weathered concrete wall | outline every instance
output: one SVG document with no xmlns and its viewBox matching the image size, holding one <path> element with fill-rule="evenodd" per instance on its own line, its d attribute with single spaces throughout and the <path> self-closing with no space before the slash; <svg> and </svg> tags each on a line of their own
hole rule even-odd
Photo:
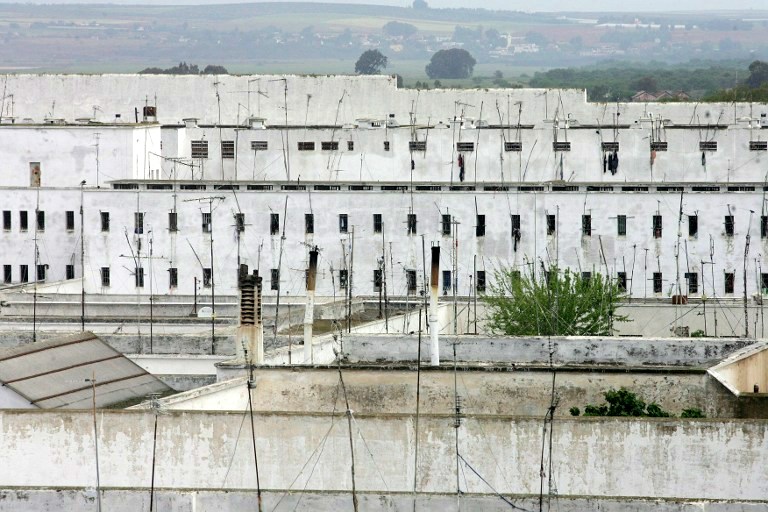
<svg viewBox="0 0 768 512">
<path fill-rule="evenodd" d="M 604 404 L 604 391 L 626 387 L 648 403 L 656 402 L 664 409 L 679 416 L 683 409 L 699 408 L 710 418 L 768 417 L 765 402 L 737 398 L 705 371 L 645 371 L 633 369 L 611 370 L 596 368 L 557 371 L 555 391 L 559 401 L 557 416 L 569 416 L 570 407 L 578 407 L 582 412 L 587 404 Z M 456 389 L 468 414 L 515 415 L 539 416 L 545 413 L 551 402 L 552 373 L 542 368 L 472 368 L 460 367 L 457 372 Z M 340 394 L 338 371 L 333 368 L 302 368 L 289 370 L 260 368 L 254 371 L 253 407 L 257 410 L 271 412 L 281 411 L 307 413 L 316 411 L 329 412 L 341 408 L 343 398 Z M 359 413 L 370 414 L 382 413 L 409 414 L 416 411 L 417 372 L 413 369 L 380 368 L 354 369 L 344 368 L 343 373 L 349 407 Z M 164 407 L 182 410 L 218 410 L 241 411 L 249 406 L 246 382 L 247 370 L 243 368 L 238 372 L 231 372 L 240 379 L 220 383 L 208 389 L 199 389 L 163 399 Z M 448 414 L 454 410 L 454 371 L 425 368 L 420 375 L 420 408 L 423 413 Z M 764 405 L 758 408 L 747 406 L 753 403 Z"/>
<path fill-rule="evenodd" d="M 723 339 L 659 338 L 655 339 L 600 337 L 553 337 L 549 339 L 545 337 L 521 337 L 443 336 L 440 343 L 441 362 L 450 363 L 453 359 L 453 346 L 455 342 L 457 360 L 468 362 L 496 362 L 549 364 L 551 349 L 554 364 L 602 364 L 632 367 L 655 366 L 710 366 L 753 341 L 742 339 Z M 414 335 L 352 335 L 344 336 L 344 352 L 349 362 L 404 361 L 416 361 L 418 354 L 418 337 Z M 429 361 L 429 339 L 422 335 L 421 350 L 422 361 Z"/>
<path fill-rule="evenodd" d="M 586 510 L 599 510 L 605 512 L 756 512 L 765 510 L 768 502 L 694 500 L 623 498 L 578 498 L 566 496 L 556 496 L 550 499 L 544 496 L 546 510 L 554 509 L 560 512 L 582 512 Z M 489 495 L 463 495 L 457 503 L 456 495 L 394 493 L 382 492 L 377 493 L 359 492 L 358 497 L 360 510 L 410 510 L 415 506 L 419 512 L 457 512 L 461 510 L 481 510 L 491 512 L 510 511 L 510 505 L 498 497 Z M 155 490 L 155 509 L 170 512 L 235 512 L 253 509 L 257 500 L 257 491 L 238 490 L 234 491 L 165 490 Z M 0 510 L 18 512 L 41 512 L 46 511 L 93 512 L 95 504 L 95 491 L 91 489 L 24 489 L 0 490 Z M 261 492 L 264 510 L 283 512 L 296 510 L 318 512 L 353 511 L 351 493 L 298 491 L 286 493 L 266 490 Z M 133 512 L 150 509 L 149 489 L 102 489 L 102 507 L 111 512 Z M 506 501 L 523 510 L 538 510 L 538 497 L 522 496 L 505 496 Z"/>
<path fill-rule="evenodd" d="M 764 463 L 768 450 L 766 421 L 613 419 L 564 419 L 555 423 L 552 445 L 552 472 L 560 495 L 617 497 L 630 496 L 725 500 L 763 500 L 768 494 L 768 468 Z M 500 493 L 538 495 L 540 482 L 542 423 L 540 418 L 468 416 L 456 432 L 452 416 L 421 416 L 418 429 L 419 449 L 416 478 L 418 491 L 428 493 L 455 493 L 455 463 L 454 439 L 457 434 L 459 453 L 473 469 Z M 0 411 L 0 487 L 88 488 L 96 483 L 91 411 L 54 412 Z M 256 480 L 248 426 L 240 430 L 246 418 L 243 414 L 174 413 L 160 417 L 158 425 L 156 483 L 159 488 L 230 489 L 253 489 Z M 349 490 L 351 486 L 348 431 L 342 414 L 257 414 L 254 419 L 261 485 L 266 489 Z M 411 492 L 414 479 L 414 417 L 397 415 L 356 416 L 352 424 L 356 463 L 356 487 L 362 492 Z M 149 412 L 99 411 L 97 421 L 99 435 L 101 482 L 105 487 L 146 487 L 151 475 L 154 416 Z M 467 493 L 486 493 L 489 487 L 465 466 L 460 485 Z"/>
</svg>

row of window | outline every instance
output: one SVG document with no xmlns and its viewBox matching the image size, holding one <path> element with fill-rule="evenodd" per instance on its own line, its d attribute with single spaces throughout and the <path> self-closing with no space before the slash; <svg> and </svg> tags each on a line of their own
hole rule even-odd
<svg viewBox="0 0 768 512">
<path fill-rule="evenodd" d="M 447 236 L 451 236 L 454 219 L 450 214 L 441 214 L 441 234 Z M 661 238 L 663 230 L 663 217 L 657 214 L 652 216 L 652 233 L 654 238 Z M 485 236 L 486 226 L 485 214 L 476 214 L 475 234 L 478 238 Z M 557 234 L 557 220 L 554 214 L 546 214 L 546 232 L 550 237 Z M 592 215 L 583 214 L 581 224 L 582 236 L 592 236 Z M 627 236 L 627 215 L 616 215 L 617 236 Z M 144 212 L 134 212 L 134 234 L 144 234 Z M 698 215 L 688 215 L 687 220 L 689 237 L 696 237 L 698 233 Z M 723 223 L 725 236 L 733 236 L 735 231 L 734 215 L 725 215 Z M 407 234 L 417 234 L 417 214 L 407 214 Z M 202 212 L 201 225 L 203 233 L 210 233 L 212 229 L 211 213 Z M 278 213 L 270 213 L 270 234 L 275 235 L 279 234 L 280 224 Z M 348 214 L 338 214 L 339 233 L 347 233 L 349 229 L 349 221 Z M 102 211 L 100 214 L 101 232 L 110 232 L 110 213 Z M 178 231 L 178 221 L 177 212 L 168 212 L 168 230 L 174 232 Z M 383 229 L 383 214 L 373 214 L 373 233 L 381 233 Z M 245 232 L 245 213 L 235 213 L 235 227 L 237 232 Z M 305 217 L 305 233 L 313 234 L 315 229 L 314 214 L 308 213 Z M 513 236 L 519 236 L 521 231 L 521 216 L 516 214 L 511 217 Z M 12 211 L 5 210 L 2 214 L 3 229 L 7 231 L 12 229 Z M 69 231 L 74 230 L 75 224 L 74 211 L 65 211 L 65 228 Z M 19 211 L 19 230 L 24 231 L 28 230 L 28 211 Z M 45 230 L 45 211 L 36 211 L 37 230 L 41 231 Z M 768 238 L 768 216 L 761 216 L 760 226 L 761 238 Z"/>
<path fill-rule="evenodd" d="M 191 145 L 191 158 L 205 159 L 209 158 L 208 145 L 208 140 L 192 140 Z M 235 140 L 222 140 L 221 145 L 221 157 L 227 159 L 233 159 L 235 155 Z M 718 150 L 718 141 L 699 141 L 699 150 L 713 152 Z M 768 141 L 749 141 L 749 151 L 768 151 Z M 456 152 L 473 152 L 475 148 L 475 142 L 456 142 Z M 324 141 L 319 143 L 322 151 L 339 151 L 339 141 Z M 523 146 L 521 142 L 504 142 L 504 151 L 511 152 L 523 152 Z M 554 141 L 553 150 L 557 152 L 572 150 L 571 141 Z M 300 151 L 313 151 L 317 148 L 315 141 L 299 141 L 296 148 Z M 654 141 L 650 143 L 650 150 L 659 152 L 668 151 L 668 143 L 664 141 Z M 426 141 L 409 141 L 409 151 L 426 151 Z M 263 151 L 268 149 L 268 141 L 251 141 L 251 151 Z M 611 152 L 619 150 L 619 142 L 601 142 L 601 150 Z M 354 151 L 354 141 L 348 140 L 346 146 L 348 151 Z M 384 151 L 390 151 L 390 141 L 383 141 Z"/>
</svg>

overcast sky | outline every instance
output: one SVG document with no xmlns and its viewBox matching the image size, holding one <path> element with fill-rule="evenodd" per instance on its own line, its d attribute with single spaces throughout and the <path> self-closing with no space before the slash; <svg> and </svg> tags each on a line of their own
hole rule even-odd
<svg viewBox="0 0 768 512">
<path fill-rule="evenodd" d="M 492 9 L 536 11 L 578 11 L 582 12 L 593 11 L 611 11 L 636 12 L 680 10 L 727 10 L 741 9 L 768 10 L 768 0 L 622 0 L 539 0 L 535 2 L 515 0 L 485 0 L 479 3 L 468 2 L 464 0 L 427 0 L 430 6 L 434 8 L 471 6 Z M 133 4 L 207 4 L 252 3 L 252 0 L 102 0 L 95 2 L 79 0 L 50 0 L 34 1 L 0 0 L 1 3 L 66 4 L 100 3 Z M 411 1 L 403 0 L 337 0 L 332 3 L 359 3 L 404 6 L 410 5 Z"/>
</svg>

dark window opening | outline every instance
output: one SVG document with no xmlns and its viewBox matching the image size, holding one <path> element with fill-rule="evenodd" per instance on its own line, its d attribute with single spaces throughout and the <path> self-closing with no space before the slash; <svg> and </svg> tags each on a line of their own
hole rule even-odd
<svg viewBox="0 0 768 512">
<path fill-rule="evenodd" d="M 3 211 L 3 229 L 7 231 L 7 230 L 11 230 L 12 225 L 11 224 L 11 211 Z"/>
<path fill-rule="evenodd" d="M 279 221 L 279 214 L 275 213 L 271 213 L 270 216 L 270 233 L 271 235 L 275 235 L 279 233 L 280 224 Z"/>
<path fill-rule="evenodd" d="M 67 264 L 65 270 L 65 276 L 66 280 L 70 280 L 75 279 L 75 269 L 74 265 L 71 264 Z"/>
<path fill-rule="evenodd" d="M 688 217 L 688 225 L 689 237 L 696 237 L 698 233 L 698 215 L 692 215 Z"/>
<path fill-rule="evenodd" d="M 334 151 L 338 150 L 339 146 L 339 145 L 338 141 L 328 141 L 326 142 L 321 142 L 321 150 L 328 151 Z"/>
<path fill-rule="evenodd" d="M 235 141 L 225 140 L 221 142 L 221 148 L 222 158 L 227 159 L 234 159 L 235 155 Z"/>
<path fill-rule="evenodd" d="M 383 229 L 383 221 L 382 214 L 373 214 L 373 227 L 374 233 L 381 233 Z"/>
<path fill-rule="evenodd" d="M 626 272 L 618 272 L 617 275 L 617 286 L 619 291 L 622 292 L 626 292 L 627 290 L 627 276 Z"/>
<path fill-rule="evenodd" d="M 210 233 L 212 228 L 212 218 L 211 213 L 207 212 L 202 212 L 202 232 L 205 233 Z"/>
<path fill-rule="evenodd" d="M 211 287 L 212 283 L 212 269 L 210 268 L 203 268 L 203 276 L 202 278 L 204 287 Z"/>
<path fill-rule="evenodd" d="M 176 288 L 178 285 L 178 269 L 175 267 L 171 267 L 168 269 L 169 275 L 169 288 Z"/>
<path fill-rule="evenodd" d="M 100 217 L 101 231 L 104 232 L 109 232 L 110 230 L 110 214 L 111 213 L 102 211 L 101 213 L 100 211 Z"/>
<path fill-rule="evenodd" d="M 762 294 L 768 294 L 768 273 L 761 273 L 761 290 Z"/>
<path fill-rule="evenodd" d="M 654 272 L 653 275 L 653 289 L 654 293 L 661 293 L 662 291 L 662 273 L 658 272 Z"/>
<path fill-rule="evenodd" d="M 698 294 L 698 274 L 694 272 L 688 272 L 684 274 L 688 284 L 688 295 Z"/>
<path fill-rule="evenodd" d="M 342 289 L 346 289 L 348 285 L 348 270 L 344 269 L 340 269 L 342 270 L 339 270 L 339 287 Z"/>
<path fill-rule="evenodd" d="M 383 283 L 382 276 L 382 271 L 379 269 L 375 269 L 373 272 L 373 288 L 374 292 L 382 292 L 382 284 Z"/>
<path fill-rule="evenodd" d="M 270 286 L 271 290 L 279 290 L 280 274 L 279 269 L 271 269 L 270 276 Z"/>
<path fill-rule="evenodd" d="M 236 213 L 235 216 L 235 225 L 236 231 L 237 233 L 241 233 L 245 231 L 245 214 L 243 213 Z"/>
<path fill-rule="evenodd" d="M 12 266 L 10 265 L 4 265 L 3 270 L 3 280 L 5 284 L 10 284 L 12 281 Z"/>
<path fill-rule="evenodd" d="M 451 214 L 441 214 L 441 231 L 442 235 L 447 236 L 451 235 Z"/>
<path fill-rule="evenodd" d="M 652 223 L 653 231 L 653 238 L 662 238 L 662 215 L 654 215 Z"/>
<path fill-rule="evenodd" d="M 264 151 L 268 149 L 268 141 L 251 141 L 250 146 L 252 151 Z"/>
<path fill-rule="evenodd" d="M 69 231 L 73 231 L 75 228 L 75 224 L 74 211 L 66 211 L 65 217 L 66 221 L 66 230 Z"/>
<path fill-rule="evenodd" d="M 724 290 L 726 294 L 733 294 L 735 285 L 735 273 L 730 272 L 726 272 L 724 276 Z"/>
<path fill-rule="evenodd" d="M 350 141 L 352 140 L 348 141 L 347 142 L 347 147 L 348 151 L 353 151 L 354 149 L 354 141 Z"/>
<path fill-rule="evenodd" d="M 409 151 L 426 151 L 427 147 L 427 145 L 426 141 L 409 141 Z"/>
<path fill-rule="evenodd" d="M 457 152 L 473 152 L 475 148 L 474 147 L 474 142 L 457 142 L 456 144 L 456 148 Z"/>
<path fill-rule="evenodd" d="M 571 149 L 571 143 L 567 141 L 563 142 L 553 142 L 553 149 L 555 152 L 570 151 Z"/>
<path fill-rule="evenodd" d="M 37 228 L 38 231 L 44 231 L 45 229 L 45 213 L 44 211 L 36 210 L 36 214 Z"/>
<path fill-rule="evenodd" d="M 134 212 L 134 234 L 143 234 L 144 230 L 144 212 Z"/>
<path fill-rule="evenodd" d="M 590 281 L 592 276 L 592 272 L 581 272 L 581 280 L 583 284 L 588 285 Z"/>
<path fill-rule="evenodd" d="M 29 272 L 28 265 L 20 265 L 20 282 L 25 283 L 29 282 Z"/>
<path fill-rule="evenodd" d="M 139 288 L 143 288 L 144 286 L 144 268 L 138 267 L 136 267 L 134 276 L 135 278 L 135 287 Z"/>
<path fill-rule="evenodd" d="M 626 215 L 617 215 L 617 232 L 618 236 L 626 236 L 627 232 L 627 219 Z"/>
<path fill-rule="evenodd" d="M 315 143 L 313 142 L 309 142 L 305 141 L 303 142 L 298 142 L 298 150 L 301 151 L 313 151 L 315 148 Z"/>
<path fill-rule="evenodd" d="M 22 231 L 27 231 L 28 229 L 28 212 L 26 211 L 20 211 L 19 213 L 20 229 Z"/>
<path fill-rule="evenodd" d="M 177 232 L 178 230 L 178 221 L 177 212 L 169 212 L 168 215 L 168 228 L 170 232 Z"/>
<path fill-rule="evenodd" d="M 407 292 L 408 294 L 412 294 L 416 293 L 417 288 L 416 275 L 416 270 L 412 270 L 408 269 L 410 270 L 406 270 Z"/>
<path fill-rule="evenodd" d="M 761 238 L 767 238 L 768 236 L 768 216 L 764 215 L 762 217 L 761 215 L 760 228 Z"/>
<path fill-rule="evenodd" d="M 305 215 L 305 233 L 308 234 L 313 234 L 314 232 L 314 215 L 310 213 L 306 214 Z"/>
<path fill-rule="evenodd" d="M 103 287 L 109 287 L 111 282 L 110 275 L 110 267 L 101 267 L 100 271 L 101 285 Z"/>
<path fill-rule="evenodd" d="M 388 141 L 384 141 L 384 151 L 390 151 L 390 142 Z"/>
<path fill-rule="evenodd" d="M 504 150 L 508 152 L 521 152 L 523 148 L 522 147 L 522 143 L 520 142 L 505 142 L 504 145 Z"/>
<path fill-rule="evenodd" d="M 202 159 L 208 159 L 208 140 L 192 140 L 191 143 L 191 158 Z"/>
<path fill-rule="evenodd" d="M 592 232 L 591 219 L 591 215 L 585 213 L 582 217 L 582 236 L 591 236 Z"/>
<path fill-rule="evenodd" d="M 732 215 L 727 215 L 724 219 L 725 235 L 728 236 L 733 236 L 734 234 L 734 216 Z"/>
<path fill-rule="evenodd" d="M 556 216 L 552 214 L 548 214 L 546 217 L 547 227 L 547 235 L 550 236 L 554 236 L 556 233 Z"/>
<path fill-rule="evenodd" d="M 417 234 L 417 219 L 416 214 L 407 214 L 407 230 L 408 234 Z"/>
<path fill-rule="evenodd" d="M 339 232 L 342 233 L 347 233 L 348 231 L 348 214 L 339 214 Z"/>
<path fill-rule="evenodd" d="M 476 237 L 484 237 L 486 228 L 485 219 L 485 214 L 476 214 Z"/>
<path fill-rule="evenodd" d="M 443 294 L 446 295 L 451 291 L 452 281 L 452 275 L 450 270 L 442 270 L 442 286 Z"/>
<path fill-rule="evenodd" d="M 484 293 L 486 290 L 486 272 L 483 270 L 478 270 L 476 277 L 476 289 L 477 293 Z"/>
<path fill-rule="evenodd" d="M 46 275 L 47 265 L 45 264 L 38 264 L 36 267 L 36 280 L 39 281 L 45 281 L 46 279 Z"/>
</svg>

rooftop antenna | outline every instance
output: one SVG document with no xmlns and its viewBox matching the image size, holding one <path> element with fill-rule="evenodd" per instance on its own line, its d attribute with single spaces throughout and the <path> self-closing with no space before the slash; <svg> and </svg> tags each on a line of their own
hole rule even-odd
<svg viewBox="0 0 768 512">
<path fill-rule="evenodd" d="M 287 180 L 290 181 L 290 164 L 288 148 L 289 141 L 288 134 L 288 117 L 287 94 L 288 87 L 287 86 L 287 78 L 279 78 L 281 79 L 271 80 L 273 82 L 282 81 L 284 86 L 284 115 L 285 113 L 284 129 L 281 133 L 281 140 L 284 132 L 283 148 L 284 158 L 284 162 Z"/>
</svg>

